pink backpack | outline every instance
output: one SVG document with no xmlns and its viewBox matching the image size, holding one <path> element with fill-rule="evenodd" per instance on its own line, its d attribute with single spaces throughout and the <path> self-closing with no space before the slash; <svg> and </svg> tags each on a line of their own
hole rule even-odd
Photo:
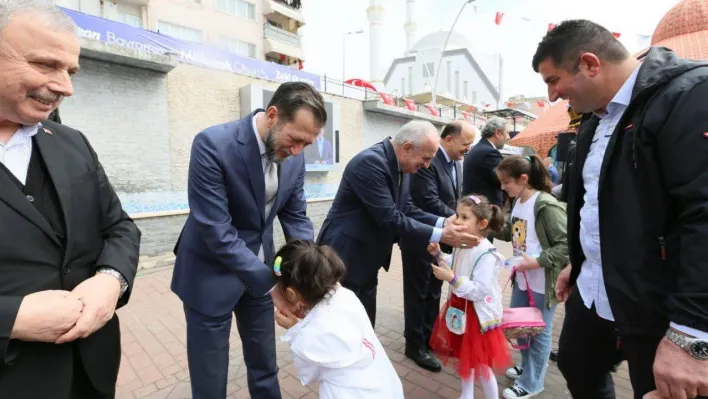
<svg viewBox="0 0 708 399">
<path fill-rule="evenodd" d="M 522 272 L 526 281 L 527 291 L 530 307 L 514 308 L 505 308 L 503 311 L 502 323 L 501 327 L 506 337 L 514 348 L 519 349 L 528 349 L 531 337 L 535 336 L 543 332 L 546 327 L 541 310 L 537 308 L 531 292 L 526 273 Z M 526 338 L 528 344 L 524 345 L 516 345 L 511 342 L 511 339 Z M 507 284 L 513 276 L 513 271 Z"/>
</svg>

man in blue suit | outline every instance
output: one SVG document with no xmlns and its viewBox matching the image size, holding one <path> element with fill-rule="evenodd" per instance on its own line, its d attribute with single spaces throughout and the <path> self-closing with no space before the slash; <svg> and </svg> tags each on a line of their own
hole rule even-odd
<svg viewBox="0 0 708 399">
<path fill-rule="evenodd" d="M 332 165 L 334 162 L 334 155 L 332 143 L 331 141 L 324 137 L 324 129 L 323 129 L 314 143 L 305 147 L 304 152 L 306 164 L 313 164 Z"/>
<path fill-rule="evenodd" d="M 439 313 L 442 282 L 434 277 L 430 265 L 434 262 L 433 257 L 427 252 L 427 247 L 418 245 L 415 240 L 409 243 L 407 239 L 402 239 L 400 244 L 402 257 L 405 330 L 404 336 L 406 341 L 405 354 L 420 367 L 435 372 L 441 371 L 441 365 L 429 351 L 428 344 L 434 323 Z M 413 204 L 423 211 L 436 215 L 447 217 L 456 215 L 456 206 L 462 189 L 461 168 L 460 162 L 469 150 L 477 134 L 476 128 L 470 123 L 460 120 L 451 122 L 442 130 L 440 148 L 428 167 L 421 169 L 410 177 L 411 187 L 410 191 Z M 450 254 L 451 247 L 442 244 L 441 249 Z"/>
<path fill-rule="evenodd" d="M 488 198 L 490 202 L 501 207 L 503 206 L 503 194 L 500 183 L 496 175 L 495 169 L 502 160 L 502 155 L 499 150 L 510 140 L 511 125 L 508 120 L 500 117 L 492 117 L 482 129 L 480 141 L 466 154 L 463 166 L 463 194 L 469 194 L 474 193 L 483 195 Z"/>
<path fill-rule="evenodd" d="M 175 250 L 176 258 L 172 283 L 172 289 L 184 303 L 187 326 L 187 346 L 193 398 L 198 399 L 223 399 L 226 395 L 229 341 L 233 312 L 242 341 L 250 396 L 255 399 L 281 399 L 275 350 L 274 305 L 284 312 L 290 312 L 278 290 L 272 290 L 275 284 L 271 267 L 274 255 L 273 220 L 277 214 L 287 239 L 314 239 L 313 225 L 306 215 L 304 191 L 305 164 L 302 154 L 303 147 L 313 142 L 327 119 L 322 96 L 306 83 L 283 83 L 276 91 L 266 110 L 258 109 L 241 120 L 211 127 L 198 134 L 193 141 L 188 178 L 188 195 L 190 212 Z"/>
<path fill-rule="evenodd" d="M 342 285 L 353 291 L 362 302 L 373 326 L 375 324 L 378 271 L 382 267 L 388 271 L 393 244 L 403 237 L 414 246 L 426 247 L 429 242 L 440 242 L 453 246 L 476 245 L 479 239 L 466 232 L 466 227 L 454 225 L 444 217 L 424 212 L 413 205 L 410 196 L 410 174 L 415 173 L 421 168 L 427 168 L 437 153 L 440 140 L 437 130 L 431 123 L 423 121 L 411 121 L 402 127 L 393 140 L 388 138 L 356 155 L 346 166 L 334 201 L 320 231 L 318 242 L 333 247 L 344 261 L 348 271 Z"/>
</svg>

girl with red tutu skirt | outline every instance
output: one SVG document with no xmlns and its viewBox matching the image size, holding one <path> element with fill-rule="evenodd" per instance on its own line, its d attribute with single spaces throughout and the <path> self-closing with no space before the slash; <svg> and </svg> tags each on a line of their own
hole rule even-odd
<svg viewBox="0 0 708 399">
<path fill-rule="evenodd" d="M 480 237 L 480 243 L 472 248 L 456 248 L 451 255 L 442 254 L 438 243 L 429 244 L 428 251 L 437 258 L 438 265 L 432 265 L 435 277 L 450 284 L 450 296 L 434 325 L 430 341 L 431 348 L 444 364 L 453 364 L 462 380 L 461 399 L 474 399 L 474 383 L 476 379 L 480 381 L 486 399 L 497 399 L 499 395 L 495 375 L 513 364 L 506 339 L 500 327 L 503 313 L 501 289 L 497 280 L 499 270 L 504 260 L 487 238 L 489 232 L 502 230 L 505 223 L 502 210 L 479 194 L 462 197 L 457 206 L 457 214 L 453 223 L 467 226 L 469 233 Z"/>
</svg>

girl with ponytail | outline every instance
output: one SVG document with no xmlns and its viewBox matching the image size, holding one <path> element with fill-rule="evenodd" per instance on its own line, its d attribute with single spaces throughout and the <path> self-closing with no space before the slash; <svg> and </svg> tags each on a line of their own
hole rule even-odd
<svg viewBox="0 0 708 399">
<path fill-rule="evenodd" d="M 543 160 L 535 155 L 530 156 L 508 156 L 497 166 L 496 171 L 502 188 L 510 197 L 515 198 L 506 226 L 501 235 L 495 237 L 512 243 L 514 256 L 513 261 L 513 289 L 510 307 L 529 307 L 533 301 L 542 312 L 546 326 L 545 331 L 527 342 L 519 338 L 518 346 L 527 348 L 522 350 L 522 363 L 506 370 L 506 375 L 515 380 L 515 384 L 504 390 L 502 394 L 505 399 L 529 398 L 540 394 L 544 388 L 544 381 L 551 349 L 553 317 L 556 309 L 555 283 L 560 272 L 568 263 L 567 226 L 565 206 L 550 194 L 552 187 L 549 174 Z"/>
</svg>

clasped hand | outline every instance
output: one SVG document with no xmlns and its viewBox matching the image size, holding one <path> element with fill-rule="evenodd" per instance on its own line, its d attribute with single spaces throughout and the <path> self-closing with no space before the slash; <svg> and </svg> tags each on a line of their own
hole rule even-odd
<svg viewBox="0 0 708 399">
<path fill-rule="evenodd" d="M 55 290 L 42 291 L 25 296 L 20 306 L 12 333 L 12 338 L 24 341 L 53 342 L 59 344 L 73 341 L 79 338 L 86 338 L 104 325 L 113 317 L 120 292 L 120 283 L 115 277 L 104 274 L 98 274 L 78 285 L 73 291 Z"/>
</svg>

